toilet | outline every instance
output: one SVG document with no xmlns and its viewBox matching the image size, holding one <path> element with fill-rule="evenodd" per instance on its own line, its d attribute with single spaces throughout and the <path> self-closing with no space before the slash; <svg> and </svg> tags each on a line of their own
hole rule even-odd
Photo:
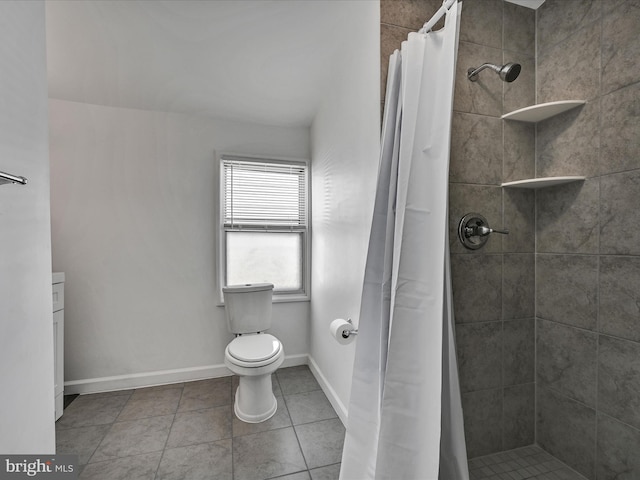
<svg viewBox="0 0 640 480">
<path fill-rule="evenodd" d="M 280 340 L 264 331 L 271 327 L 273 285 L 264 283 L 227 286 L 223 288 L 226 321 L 229 331 L 237 336 L 225 348 L 225 366 L 240 378 L 235 397 L 234 410 L 237 417 L 246 423 L 257 423 L 265 421 L 273 416 L 277 409 L 277 401 L 273 393 L 271 375 L 284 361 L 284 350 Z"/>
</svg>

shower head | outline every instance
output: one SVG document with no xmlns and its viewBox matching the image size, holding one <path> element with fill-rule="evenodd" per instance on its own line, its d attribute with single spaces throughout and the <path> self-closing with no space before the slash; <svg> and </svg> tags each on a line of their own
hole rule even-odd
<svg viewBox="0 0 640 480">
<path fill-rule="evenodd" d="M 474 82 L 477 81 L 479 72 L 487 68 L 492 70 L 497 73 L 504 82 L 512 82 L 519 76 L 521 69 L 521 64 L 510 62 L 504 65 L 500 66 L 492 64 L 486 63 L 477 68 L 470 68 L 467 73 L 468 79 Z"/>
</svg>

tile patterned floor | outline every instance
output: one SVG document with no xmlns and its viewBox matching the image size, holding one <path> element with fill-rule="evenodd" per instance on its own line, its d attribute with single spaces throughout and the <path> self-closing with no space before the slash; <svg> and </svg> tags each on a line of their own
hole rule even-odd
<svg viewBox="0 0 640 480">
<path fill-rule="evenodd" d="M 279 369 L 273 377 L 274 392 L 278 401 L 278 411 L 270 420 L 259 424 L 247 424 L 234 417 L 232 403 L 238 377 L 230 377 L 124 391 L 79 396 L 69 404 L 56 424 L 57 452 L 79 455 L 80 479 L 104 480 L 192 480 L 205 479 L 228 480 L 263 480 L 275 478 L 286 480 L 338 480 L 345 429 L 307 366 Z"/>
<path fill-rule="evenodd" d="M 57 452 L 79 455 L 80 479 L 103 480 L 195 480 L 204 479 L 227 480 L 338 480 L 345 429 L 307 366 L 279 369 L 273 377 L 273 389 L 279 404 L 277 413 L 268 421 L 258 424 L 249 424 L 239 421 L 233 413 L 233 395 L 237 386 L 237 377 L 228 377 L 163 386 L 79 396 L 70 403 L 56 424 Z M 471 480 L 586 480 L 536 445 L 471 459 L 469 463 Z"/>
<path fill-rule="evenodd" d="M 586 480 L 585 478 L 537 446 L 529 446 L 495 454 L 475 458 L 469 461 L 469 465 L 471 480 L 523 480 L 527 479 L 536 480 Z"/>
</svg>

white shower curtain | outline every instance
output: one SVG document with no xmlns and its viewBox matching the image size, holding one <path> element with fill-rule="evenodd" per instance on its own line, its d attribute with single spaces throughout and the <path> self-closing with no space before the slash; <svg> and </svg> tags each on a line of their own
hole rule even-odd
<svg viewBox="0 0 640 480">
<path fill-rule="evenodd" d="M 352 387 L 340 480 L 390 479 L 397 480 L 469 480 L 453 330 L 447 226 L 449 150 L 454 82 L 461 5 L 454 3 L 447 14 L 444 29 L 426 34 L 412 33 L 390 60 L 383 124 L 380 168 L 363 290 Z"/>
</svg>

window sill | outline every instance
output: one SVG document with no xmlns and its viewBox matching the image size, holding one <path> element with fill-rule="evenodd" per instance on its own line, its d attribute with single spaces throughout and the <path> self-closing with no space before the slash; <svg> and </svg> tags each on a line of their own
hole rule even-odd
<svg viewBox="0 0 640 480">
<path fill-rule="evenodd" d="M 306 295 L 301 295 L 279 296 L 273 296 L 272 302 L 273 304 L 282 303 L 310 302 L 310 296 Z M 221 300 L 215 305 L 218 307 L 223 307 L 225 306 L 224 302 Z"/>
</svg>

